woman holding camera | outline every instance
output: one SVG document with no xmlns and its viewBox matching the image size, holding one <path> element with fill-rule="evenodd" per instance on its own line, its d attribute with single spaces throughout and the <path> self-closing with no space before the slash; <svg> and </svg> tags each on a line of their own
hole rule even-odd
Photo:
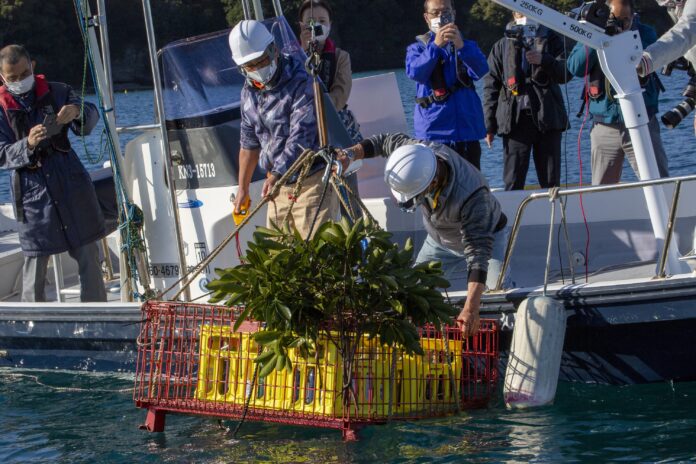
<svg viewBox="0 0 696 464">
<path fill-rule="evenodd" d="M 334 43 L 329 37 L 331 26 L 331 7 L 323 0 L 305 0 L 300 8 L 299 13 L 301 31 L 300 36 L 302 46 L 308 54 L 312 38 L 312 26 L 315 26 L 315 37 L 317 50 L 321 56 L 321 61 L 318 75 L 328 90 L 329 96 L 354 143 L 357 143 L 362 140 L 358 124 L 353 114 L 347 107 L 347 102 L 349 98 L 352 86 L 352 74 L 350 56 L 348 52 L 336 47 Z"/>
</svg>

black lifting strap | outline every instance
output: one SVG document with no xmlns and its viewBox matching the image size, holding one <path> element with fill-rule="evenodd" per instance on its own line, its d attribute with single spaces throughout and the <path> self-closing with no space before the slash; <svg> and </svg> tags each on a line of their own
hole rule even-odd
<svg viewBox="0 0 696 464">
<path fill-rule="evenodd" d="M 441 103 L 446 101 L 453 94 L 463 88 L 471 88 L 473 85 L 473 81 L 466 70 L 460 68 L 459 59 L 454 52 L 456 66 L 457 78 L 456 82 L 451 86 L 447 87 L 445 77 L 445 60 L 441 59 L 437 62 L 430 77 L 430 86 L 432 90 L 431 94 L 425 97 L 416 97 L 415 102 L 424 109 L 426 109 L 435 103 Z M 417 37 L 420 42 L 427 46 L 429 38 L 428 34 Z"/>
<path fill-rule="evenodd" d="M 441 103 L 447 101 L 452 94 L 462 89 L 467 89 L 471 87 L 471 77 L 467 74 L 465 78 L 466 82 L 462 82 L 462 78 L 460 75 L 456 82 L 451 87 L 439 88 L 433 87 L 433 92 L 426 97 L 416 98 L 416 103 L 422 108 L 426 108 L 435 103 Z M 442 63 L 438 63 L 433 71 L 433 75 L 439 72 L 444 74 L 444 67 Z M 431 79 L 431 83 L 435 81 L 435 79 Z"/>
</svg>

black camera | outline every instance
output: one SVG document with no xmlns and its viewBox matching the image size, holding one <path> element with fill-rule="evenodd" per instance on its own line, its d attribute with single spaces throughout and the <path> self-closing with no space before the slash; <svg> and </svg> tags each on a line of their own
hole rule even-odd
<svg viewBox="0 0 696 464">
<path fill-rule="evenodd" d="M 696 76 L 692 74 L 689 82 L 682 95 L 686 98 L 683 101 L 673 108 L 662 115 L 661 120 L 668 129 L 672 129 L 678 125 L 687 116 L 696 108 Z"/>
<path fill-rule="evenodd" d="M 535 35 L 536 34 L 531 34 L 531 30 L 528 30 L 529 26 L 518 25 L 514 25 L 506 29 L 504 32 L 505 37 L 515 41 L 515 47 L 519 48 L 523 48 L 527 50 L 531 49 L 531 45 L 526 39 Z"/>
<path fill-rule="evenodd" d="M 448 24 L 450 24 L 454 22 L 454 17 L 452 12 L 448 11 L 442 13 L 439 17 L 439 27 L 441 28 Z"/>
<path fill-rule="evenodd" d="M 567 14 L 572 18 L 580 21 L 584 21 L 604 29 L 606 28 L 609 21 L 610 12 L 610 8 L 606 5 L 605 0 L 594 0 L 582 3 L 579 7 L 572 10 Z"/>
<path fill-rule="evenodd" d="M 690 63 L 683 57 L 681 57 L 666 65 L 662 70 L 662 74 L 666 76 L 670 76 L 674 70 L 691 72 Z"/>
<path fill-rule="evenodd" d="M 311 32 L 314 37 L 318 37 L 322 35 L 324 30 L 323 25 L 319 23 L 315 23 L 314 21 L 310 21 L 309 25 L 306 26 L 305 29 Z"/>
<path fill-rule="evenodd" d="M 619 34 L 625 30 L 625 26 L 624 22 L 620 19 L 613 15 L 610 15 L 605 27 L 605 33 L 611 36 Z"/>
</svg>

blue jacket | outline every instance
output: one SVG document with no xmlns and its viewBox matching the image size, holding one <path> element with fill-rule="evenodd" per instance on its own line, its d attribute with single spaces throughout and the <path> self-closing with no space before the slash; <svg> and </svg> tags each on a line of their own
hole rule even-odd
<svg viewBox="0 0 696 464">
<path fill-rule="evenodd" d="M 289 55 L 285 55 L 280 61 L 280 74 L 272 87 L 265 89 L 257 89 L 247 82 L 241 91 L 241 113 L 240 144 L 243 149 L 261 149 L 259 164 L 267 172 L 283 175 L 305 149 L 318 149 L 318 136 L 314 106 L 314 96 L 312 80 L 304 69 L 303 63 Z"/>
<path fill-rule="evenodd" d="M 426 108 L 416 104 L 414 113 L 415 138 L 440 142 L 474 141 L 485 137 L 486 132 L 481 101 L 473 87 L 458 90 L 442 103 L 435 103 Z M 434 42 L 434 34 L 429 32 L 427 46 L 419 40 L 408 47 L 406 59 L 406 74 L 417 83 L 417 98 L 427 97 L 431 94 L 430 77 L 439 59 L 445 59 L 444 72 L 447 86 L 453 86 L 457 80 L 455 55 L 449 47 L 439 48 Z M 457 57 L 466 68 L 468 74 L 474 81 L 482 78 L 489 70 L 487 60 L 475 41 L 464 39 L 464 46 L 456 52 Z"/>
<path fill-rule="evenodd" d="M 45 99 L 39 97 L 33 93 L 21 100 L 8 94 L 8 98 L 23 102 L 10 111 L 0 110 L 0 169 L 11 170 L 12 193 L 16 211 L 20 208 L 23 212 L 18 221 L 18 229 L 21 247 L 26 256 L 40 256 L 56 254 L 94 242 L 105 235 L 104 219 L 89 175 L 74 151 L 69 147 L 64 153 L 47 144 L 39 165 L 34 165 L 38 156 L 38 146 L 33 152 L 28 149 L 26 136 L 17 139 L 9 120 L 24 119 L 30 128 L 43 122 L 48 106 Z M 45 82 L 37 75 L 37 90 L 40 85 L 50 90 L 56 109 L 68 104 L 81 105 L 81 99 L 65 84 L 52 83 L 47 87 Z M 72 132 L 88 134 L 98 122 L 97 108 L 85 102 L 84 127 L 80 127 L 80 120 L 73 121 L 70 125 Z"/>
<path fill-rule="evenodd" d="M 589 99 L 589 110 L 595 121 L 607 124 L 623 123 L 623 119 L 620 108 L 619 103 L 614 96 L 614 91 L 608 82 L 604 82 L 604 91 L 601 97 L 596 99 Z M 596 51 L 591 48 L 588 56 L 585 45 L 577 43 L 571 52 L 567 60 L 568 71 L 577 77 L 584 78 L 586 67 L 589 75 L 594 67 L 600 67 Z M 649 78 L 643 93 L 644 99 L 650 119 L 658 112 L 658 103 L 660 88 L 656 77 L 653 73 Z M 655 42 L 657 38 L 655 30 L 650 26 L 640 23 L 636 17 L 633 23 L 632 30 L 638 30 L 642 44 L 644 48 Z"/>
</svg>

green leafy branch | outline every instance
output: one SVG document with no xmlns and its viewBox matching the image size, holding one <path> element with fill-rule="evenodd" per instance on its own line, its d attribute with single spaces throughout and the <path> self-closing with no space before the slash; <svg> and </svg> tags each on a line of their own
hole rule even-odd
<svg viewBox="0 0 696 464">
<path fill-rule="evenodd" d="M 443 278 L 440 262 L 428 262 L 414 265 L 414 246 L 409 238 L 402 249 L 391 241 L 392 234 L 363 218 L 352 225 L 344 219 L 340 222 L 327 222 L 320 227 L 312 239 L 306 242 L 295 230 L 276 228 L 257 228 L 249 245 L 244 264 L 228 269 L 215 269 L 219 277 L 207 284 L 212 293 L 211 302 L 244 307 L 233 328 L 237 331 L 243 321 L 250 318 L 265 323 L 265 329 L 253 337 L 265 349 L 255 360 L 261 364 L 259 375 L 263 378 L 275 369 L 292 369 L 288 349 L 297 349 L 302 357 L 315 356 L 318 340 L 323 336 L 335 343 L 340 353 L 349 365 L 361 336 L 379 337 L 380 343 L 413 354 L 423 354 L 417 327 L 432 323 L 439 329 L 442 324 L 451 324 L 457 309 L 444 301 L 439 288 L 448 288 L 449 282 Z"/>
</svg>

